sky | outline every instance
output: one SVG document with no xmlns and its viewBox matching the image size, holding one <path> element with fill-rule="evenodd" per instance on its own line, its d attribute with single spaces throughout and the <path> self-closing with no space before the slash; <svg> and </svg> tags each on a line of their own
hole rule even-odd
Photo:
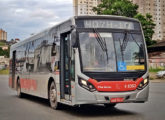
<svg viewBox="0 0 165 120">
<path fill-rule="evenodd" d="M 4 30 L 8 33 L 8 41 L 12 39 L 18 38 L 21 40 L 23 40 L 31 36 L 31 34 L 36 34 L 41 31 L 59 23 L 73 16 L 73 9 L 72 0 L 0 0 L 0 30 L 1 28 Z"/>
</svg>

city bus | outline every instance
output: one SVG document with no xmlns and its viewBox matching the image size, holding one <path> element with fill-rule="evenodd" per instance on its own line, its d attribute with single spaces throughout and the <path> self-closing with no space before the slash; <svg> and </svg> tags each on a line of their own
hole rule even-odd
<svg viewBox="0 0 165 120">
<path fill-rule="evenodd" d="M 85 104 L 102 104 L 106 107 L 113 107 L 119 103 L 143 103 L 148 100 L 149 90 L 149 80 L 146 44 L 140 22 L 136 19 L 118 16 L 101 16 L 75 16 L 61 23 L 31 37 L 11 46 L 10 53 L 10 66 L 9 85 L 12 89 L 17 91 L 17 95 L 21 97 L 27 94 L 43 98 L 48 99 L 52 108 L 55 109 L 59 109 L 62 104 L 73 106 L 79 106 Z"/>
</svg>

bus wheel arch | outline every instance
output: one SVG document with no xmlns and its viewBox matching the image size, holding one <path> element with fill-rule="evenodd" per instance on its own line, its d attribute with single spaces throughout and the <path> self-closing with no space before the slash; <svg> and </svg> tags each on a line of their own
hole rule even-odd
<svg viewBox="0 0 165 120">
<path fill-rule="evenodd" d="M 48 81 L 47 92 L 48 100 L 49 98 L 49 89 L 52 82 L 55 82 L 53 78 L 51 76 Z"/>
<path fill-rule="evenodd" d="M 20 77 L 18 75 L 17 78 L 16 84 L 17 96 L 20 98 L 24 97 L 23 96 L 23 92 L 22 94 L 21 90 Z"/>
<path fill-rule="evenodd" d="M 61 108 L 61 104 L 58 102 L 57 101 L 57 90 L 55 82 L 53 78 L 50 78 L 48 84 L 48 97 L 49 103 L 51 107 L 52 108 L 56 110 L 60 109 Z"/>
<path fill-rule="evenodd" d="M 18 76 L 17 75 L 16 84 L 16 89 L 18 86 L 17 87 L 19 80 L 20 82 L 20 77 Z"/>
</svg>

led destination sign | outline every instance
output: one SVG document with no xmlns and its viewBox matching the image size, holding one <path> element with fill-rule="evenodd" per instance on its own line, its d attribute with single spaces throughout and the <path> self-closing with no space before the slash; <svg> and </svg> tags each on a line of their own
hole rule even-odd
<svg viewBox="0 0 165 120">
<path fill-rule="evenodd" d="M 113 20 L 101 19 L 99 20 L 78 20 L 77 23 L 77 27 L 80 28 L 104 28 L 119 29 L 125 29 L 130 30 L 139 29 L 139 27 L 136 27 L 140 25 L 136 22 L 126 21 Z"/>
</svg>

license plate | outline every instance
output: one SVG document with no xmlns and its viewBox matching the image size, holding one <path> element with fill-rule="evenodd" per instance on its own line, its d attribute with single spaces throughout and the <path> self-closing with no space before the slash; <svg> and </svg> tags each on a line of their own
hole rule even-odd
<svg viewBox="0 0 165 120">
<path fill-rule="evenodd" d="M 124 102 L 124 98 L 111 98 L 110 101 L 112 103 L 119 103 Z"/>
</svg>

